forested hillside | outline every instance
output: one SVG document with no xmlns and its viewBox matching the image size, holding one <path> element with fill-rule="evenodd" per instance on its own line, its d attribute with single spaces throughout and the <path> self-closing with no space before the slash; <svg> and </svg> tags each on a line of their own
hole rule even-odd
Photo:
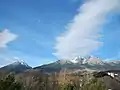
<svg viewBox="0 0 120 90">
<path fill-rule="evenodd" d="M 93 77 L 93 75 L 86 72 L 85 71 L 82 75 L 81 73 L 75 74 L 71 74 L 64 72 L 56 73 L 49 75 L 41 73 L 40 73 L 37 71 L 28 71 L 30 72 L 26 72 L 19 74 L 16 75 L 11 73 L 12 74 L 5 75 L 1 77 L 0 82 L 0 90 L 107 90 L 107 89 L 104 82 L 103 83 L 103 78 L 97 78 Z"/>
</svg>

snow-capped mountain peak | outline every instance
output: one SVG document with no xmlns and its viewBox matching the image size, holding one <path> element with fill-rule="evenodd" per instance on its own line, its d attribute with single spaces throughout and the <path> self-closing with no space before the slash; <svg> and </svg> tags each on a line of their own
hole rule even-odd
<svg viewBox="0 0 120 90">
<path fill-rule="evenodd" d="M 76 57 L 71 60 L 69 60 L 73 63 L 78 63 L 78 61 L 79 57 Z"/>
<path fill-rule="evenodd" d="M 75 59 L 69 60 L 73 63 L 77 63 L 79 62 Z"/>
<path fill-rule="evenodd" d="M 23 61 L 25 60 L 21 60 L 19 61 L 22 65 L 27 64 Z"/>
<path fill-rule="evenodd" d="M 91 64 L 100 64 L 100 65 L 105 63 L 100 59 L 96 57 L 90 57 L 92 58 L 88 59 L 86 63 Z"/>
<path fill-rule="evenodd" d="M 84 57 L 78 56 L 76 57 L 71 60 L 69 60 L 73 63 L 81 63 L 81 64 L 87 59 Z"/>
<path fill-rule="evenodd" d="M 13 60 L 16 61 L 11 65 L 22 65 L 28 67 L 30 66 L 23 60 L 17 59 Z"/>
<path fill-rule="evenodd" d="M 13 59 L 14 63 L 7 65 L 1 68 L 1 70 L 9 72 L 13 72 L 18 73 L 23 72 L 29 69 L 32 69 L 32 67 L 30 67 L 26 62 L 25 64 L 24 60 L 17 59 Z"/>
<path fill-rule="evenodd" d="M 83 57 L 79 56 L 76 57 L 70 60 L 59 60 L 55 63 L 64 64 L 83 64 L 81 65 L 88 64 L 93 65 L 97 64 L 101 65 L 105 63 L 100 59 L 98 57 L 90 56 Z"/>
<path fill-rule="evenodd" d="M 92 56 L 88 56 L 84 57 L 79 56 L 77 57 L 73 58 L 75 59 L 69 60 L 73 63 L 86 64 L 103 64 L 103 61 L 96 57 Z"/>
</svg>

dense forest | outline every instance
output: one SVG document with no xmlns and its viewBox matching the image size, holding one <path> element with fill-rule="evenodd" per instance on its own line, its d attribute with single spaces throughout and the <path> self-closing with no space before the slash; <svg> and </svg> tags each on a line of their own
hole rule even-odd
<svg viewBox="0 0 120 90">
<path fill-rule="evenodd" d="M 5 75 L 4 74 L 0 74 L 1 75 L 0 78 L 0 90 L 107 90 L 107 89 L 104 83 L 102 78 L 95 78 L 92 74 L 85 72 L 81 74 L 81 73 L 76 74 L 72 74 L 64 72 L 49 74 L 44 74 L 37 71 L 29 71 L 19 74 L 10 73 Z"/>
</svg>

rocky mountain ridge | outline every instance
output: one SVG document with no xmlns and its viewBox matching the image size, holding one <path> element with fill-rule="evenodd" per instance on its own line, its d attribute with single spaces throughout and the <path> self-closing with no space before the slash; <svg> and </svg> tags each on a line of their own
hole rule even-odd
<svg viewBox="0 0 120 90">
<path fill-rule="evenodd" d="M 90 71 L 96 71 L 94 70 L 98 71 L 113 70 L 120 70 L 120 60 L 109 61 L 105 61 L 97 57 L 91 56 L 83 57 L 77 56 L 79 57 L 76 57 L 70 60 L 59 60 L 55 62 L 48 64 L 47 64 L 40 66 L 32 68 L 33 67 L 31 67 L 26 63 L 22 60 L 18 60 L 15 62 L 9 65 L 5 66 L 1 68 L 0 69 L 0 70 L 12 72 L 13 70 L 13 72 L 17 72 L 17 73 L 25 71 L 29 69 L 42 71 L 44 72 L 51 73 L 56 72 L 60 72 L 62 70 L 67 70 L 73 72 L 77 72 L 85 70 Z"/>
</svg>

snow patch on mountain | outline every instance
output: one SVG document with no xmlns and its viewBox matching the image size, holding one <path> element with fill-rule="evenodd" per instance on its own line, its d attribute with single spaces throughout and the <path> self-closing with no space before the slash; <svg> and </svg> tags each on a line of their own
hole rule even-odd
<svg viewBox="0 0 120 90">
<path fill-rule="evenodd" d="M 96 64 L 103 65 L 104 63 L 102 60 L 96 57 L 92 57 L 86 61 L 86 63 L 91 64 Z"/>
<path fill-rule="evenodd" d="M 83 57 L 79 56 L 77 57 L 73 58 L 75 59 L 69 60 L 73 63 L 86 64 L 104 64 L 104 62 L 100 59 L 96 57 L 92 56 Z"/>
<path fill-rule="evenodd" d="M 30 67 L 25 61 L 20 59 L 16 57 L 14 59 L 15 62 L 11 64 L 14 65 L 22 65 L 28 67 Z"/>
<path fill-rule="evenodd" d="M 57 63 L 62 64 L 76 64 L 85 65 L 86 64 L 94 66 L 95 65 L 103 65 L 108 64 L 114 66 L 112 65 L 120 64 L 120 60 L 106 61 L 103 60 L 97 57 L 92 56 L 80 57 L 82 56 L 78 56 L 70 60 L 58 60 Z"/>
<path fill-rule="evenodd" d="M 28 67 L 29 65 L 22 60 L 20 60 L 15 62 L 14 61 L 13 65 L 22 65 Z"/>
</svg>

